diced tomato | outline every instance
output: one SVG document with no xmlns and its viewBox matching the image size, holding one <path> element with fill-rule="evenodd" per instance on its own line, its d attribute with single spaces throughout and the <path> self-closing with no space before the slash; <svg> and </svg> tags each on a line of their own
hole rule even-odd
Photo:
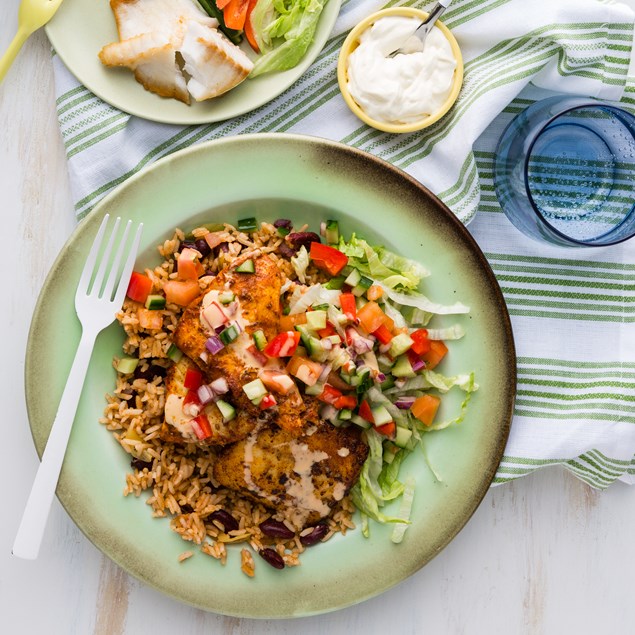
<svg viewBox="0 0 635 635">
<path fill-rule="evenodd" d="M 201 312 L 202 316 L 205 320 L 210 328 L 214 330 L 228 323 L 229 322 L 229 318 L 219 303 L 212 301 Z"/>
<path fill-rule="evenodd" d="M 369 301 L 373 301 L 378 299 L 383 296 L 383 290 L 381 286 L 377 285 L 371 285 L 366 292 L 366 296 Z"/>
<path fill-rule="evenodd" d="M 260 410 L 264 410 L 272 407 L 278 404 L 275 398 L 272 394 L 268 393 L 261 400 L 259 404 Z"/>
<path fill-rule="evenodd" d="M 308 386 L 314 386 L 324 369 L 322 365 L 306 357 L 299 355 L 294 355 L 289 361 L 286 367 L 287 372 L 291 375 L 299 379 Z"/>
<path fill-rule="evenodd" d="M 197 390 L 190 390 L 186 395 L 183 401 L 182 408 L 184 413 L 190 416 L 194 416 L 198 415 L 202 408 L 202 405 L 199 397 L 198 396 Z"/>
<path fill-rule="evenodd" d="M 196 298 L 200 293 L 200 288 L 198 282 L 194 280 L 187 280 L 183 281 L 175 280 L 170 280 L 165 282 L 163 287 L 166 297 L 166 302 L 179 305 L 180 306 L 186 306 Z"/>
<path fill-rule="evenodd" d="M 253 356 L 256 361 L 262 366 L 267 365 L 268 359 L 266 355 L 258 349 L 255 345 L 251 345 L 246 349 L 249 354 Z"/>
<path fill-rule="evenodd" d="M 139 308 L 137 311 L 137 315 L 141 328 L 153 330 L 161 329 L 163 325 L 163 317 L 160 311 L 143 308 Z"/>
<path fill-rule="evenodd" d="M 227 27 L 231 29 L 243 30 L 249 5 L 249 0 L 230 0 L 223 10 L 223 16 Z"/>
<path fill-rule="evenodd" d="M 285 395 L 292 391 L 296 386 L 294 381 L 287 373 L 275 370 L 265 369 L 259 372 L 259 377 L 267 389 L 277 393 Z"/>
<path fill-rule="evenodd" d="M 133 271 L 130 280 L 127 291 L 127 296 L 133 300 L 144 304 L 152 289 L 152 282 L 149 277 L 139 272 Z"/>
<path fill-rule="evenodd" d="M 388 344 L 392 340 L 393 336 L 389 329 L 382 323 L 379 328 L 374 331 L 373 334 L 381 344 Z"/>
<path fill-rule="evenodd" d="M 247 40 L 254 52 L 259 53 L 260 51 L 255 34 L 255 32 L 251 20 L 251 15 L 253 10 L 257 4 L 258 0 L 249 0 L 249 4 L 246 18 L 244 26 L 244 33 Z"/>
<path fill-rule="evenodd" d="M 386 325 L 386 315 L 379 305 L 375 301 L 370 301 L 360 308 L 357 314 L 360 324 L 366 331 L 368 333 L 374 333 L 382 324 Z"/>
<path fill-rule="evenodd" d="M 430 340 L 428 338 L 428 331 L 425 329 L 419 329 L 409 334 L 413 342 L 411 348 L 416 354 L 421 355 L 428 352 L 431 348 L 430 344 Z"/>
<path fill-rule="evenodd" d="M 415 400 L 410 409 L 410 410 L 415 417 L 427 426 L 431 426 L 440 404 L 440 398 L 432 395 L 423 395 Z"/>
<path fill-rule="evenodd" d="M 336 248 L 317 242 L 312 242 L 310 248 L 310 258 L 318 268 L 324 270 L 332 276 L 336 275 L 348 264 L 348 257 Z"/>
<path fill-rule="evenodd" d="M 420 356 L 425 361 L 427 369 L 432 369 L 436 367 L 444 357 L 448 351 L 447 346 L 441 340 L 430 340 L 430 350 Z"/>
<path fill-rule="evenodd" d="M 329 404 L 334 405 L 337 400 L 342 397 L 342 393 L 328 384 L 325 384 L 323 390 L 321 394 L 317 396 L 317 399 L 325 403 Z"/>
<path fill-rule="evenodd" d="M 264 353 L 270 357 L 287 357 L 292 356 L 298 346 L 300 339 L 300 333 L 296 331 L 284 331 L 286 332 L 280 333 L 269 342 L 267 344 L 263 350 Z"/>
<path fill-rule="evenodd" d="M 357 398 L 353 395 L 343 395 L 337 398 L 333 404 L 335 408 L 340 409 L 348 409 L 353 410 L 357 405 Z"/>
<path fill-rule="evenodd" d="M 183 280 L 197 280 L 203 274 L 204 270 L 198 259 L 200 253 L 193 249 L 188 248 L 184 248 L 178 256 L 177 261 L 177 267 L 178 277 Z"/>
<path fill-rule="evenodd" d="M 193 367 L 189 367 L 186 372 L 184 379 L 183 384 L 185 388 L 192 391 L 196 391 L 202 385 L 203 381 L 203 376 L 201 371 Z"/>
<path fill-rule="evenodd" d="M 292 315 L 284 315 L 280 317 L 279 324 L 279 331 L 293 331 L 296 325 L 306 324 L 307 320 L 306 313 L 299 313 Z"/>
<path fill-rule="evenodd" d="M 360 417 L 361 417 L 368 422 L 374 424 L 374 418 L 370 406 L 366 400 L 363 400 L 360 405 L 358 413 Z"/>
<path fill-rule="evenodd" d="M 201 413 L 190 422 L 194 431 L 196 435 L 199 440 L 203 440 L 208 438 L 212 436 L 212 429 L 208 417 L 203 413 Z"/>
<path fill-rule="evenodd" d="M 350 321 L 354 321 L 357 317 L 356 300 L 355 296 L 351 293 L 342 293 L 340 296 L 340 305 L 343 313 Z"/>
<path fill-rule="evenodd" d="M 204 237 L 205 240 L 210 248 L 213 249 L 225 241 L 224 236 L 225 232 L 208 232 Z"/>
<path fill-rule="evenodd" d="M 331 323 L 327 321 L 327 323 L 326 327 L 317 331 L 318 334 L 320 338 L 324 338 L 329 337 L 336 334 L 336 331 L 334 327 Z"/>
<path fill-rule="evenodd" d="M 381 434 L 391 438 L 395 436 L 396 432 L 396 423 L 391 421 L 385 424 L 375 427 L 376 431 Z"/>
</svg>

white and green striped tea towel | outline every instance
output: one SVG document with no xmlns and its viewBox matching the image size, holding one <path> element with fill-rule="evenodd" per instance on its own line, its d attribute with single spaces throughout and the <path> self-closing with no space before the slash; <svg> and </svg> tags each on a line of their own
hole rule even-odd
<svg viewBox="0 0 635 635">
<path fill-rule="evenodd" d="M 55 59 L 58 116 L 67 153 L 77 215 L 80 219 L 109 191 L 153 161 L 190 145 L 222 136 L 261 132 L 306 133 L 340 141 L 368 151 L 404 169 L 439 195 L 471 230 L 487 256 L 499 280 L 512 317 L 518 354 L 518 398 L 510 439 L 494 482 L 503 483 L 545 465 L 561 464 L 595 487 L 603 488 L 616 480 L 635 483 L 635 240 L 611 248 L 572 250 L 531 242 L 511 226 L 496 202 L 492 179 L 493 150 L 504 127 L 518 111 L 552 91 L 568 92 L 621 101 L 626 108 L 635 108 L 635 83 L 630 85 L 627 78 L 633 38 L 633 13 L 624 5 L 597 0 L 455 0 L 443 18 L 460 42 L 465 62 L 465 83 L 456 105 L 442 121 L 423 132 L 400 136 L 382 133 L 361 124 L 346 108 L 337 88 L 336 59 L 348 29 L 361 18 L 379 8 L 386 0 L 349 0 L 344 2 L 333 34 L 316 61 L 297 83 L 270 103 L 253 112 L 225 122 L 185 127 L 158 124 L 132 117 L 100 101 L 76 81 L 59 60 Z M 430 9 L 431 3 L 406 3 Z"/>
</svg>

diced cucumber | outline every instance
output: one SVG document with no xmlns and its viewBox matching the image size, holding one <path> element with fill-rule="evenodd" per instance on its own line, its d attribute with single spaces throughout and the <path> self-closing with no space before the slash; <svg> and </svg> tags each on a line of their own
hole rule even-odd
<svg viewBox="0 0 635 635">
<path fill-rule="evenodd" d="M 411 348 L 412 344 L 414 343 L 411 337 L 406 333 L 400 333 L 393 337 L 390 343 L 390 348 L 388 352 L 393 358 L 397 357 L 401 355 Z"/>
<path fill-rule="evenodd" d="M 167 352 L 167 357 L 177 363 L 183 357 L 183 353 L 173 342 L 169 348 Z"/>
<path fill-rule="evenodd" d="M 397 359 L 391 370 L 391 374 L 395 377 L 404 377 L 408 378 L 417 376 L 415 375 L 417 374 L 413 371 L 412 366 L 409 360 L 406 356 L 402 356 L 397 358 Z"/>
<path fill-rule="evenodd" d="M 160 310 L 164 308 L 166 304 L 166 300 L 164 296 L 156 294 L 151 294 L 150 296 L 149 294 L 145 303 L 145 308 L 151 310 Z"/>
<path fill-rule="evenodd" d="M 361 273 L 357 269 L 353 269 L 349 275 L 345 279 L 344 283 L 351 287 L 358 285 L 362 277 Z"/>
<path fill-rule="evenodd" d="M 381 354 L 377 356 L 378 365 L 381 372 L 386 373 L 390 372 L 393 365 L 393 360 L 385 354 Z"/>
<path fill-rule="evenodd" d="M 325 288 L 332 290 L 340 290 L 344 286 L 345 280 L 345 276 L 337 276 L 332 278 L 326 283 Z"/>
<path fill-rule="evenodd" d="M 351 417 L 350 421 L 360 427 L 364 429 L 368 429 L 372 427 L 372 424 L 361 417 L 361 416 L 354 414 Z"/>
<path fill-rule="evenodd" d="M 333 346 L 337 346 L 337 345 L 341 344 L 341 339 L 339 335 L 332 335 L 322 339 L 330 341 Z"/>
<path fill-rule="evenodd" d="M 362 295 L 357 295 L 356 298 L 356 309 L 359 311 L 362 307 L 368 303 L 368 300 Z"/>
<path fill-rule="evenodd" d="M 327 220 L 325 228 L 325 239 L 328 244 L 337 244 L 339 241 L 339 226 L 338 221 L 334 220 Z"/>
<path fill-rule="evenodd" d="M 376 427 L 389 423 L 393 421 L 393 418 L 384 405 L 380 405 L 371 409 L 373 420 Z"/>
<path fill-rule="evenodd" d="M 322 303 L 318 304 L 315 304 L 311 306 L 312 310 L 317 311 L 327 311 L 329 307 L 329 303 Z"/>
<path fill-rule="evenodd" d="M 295 326 L 295 330 L 299 332 L 301 336 L 301 340 L 304 346 L 308 349 L 310 349 L 310 341 L 311 337 L 314 337 L 313 331 L 308 327 L 308 324 L 299 324 Z"/>
<path fill-rule="evenodd" d="M 359 282 L 353 287 L 352 291 L 353 295 L 360 297 L 364 295 L 368 289 L 372 284 L 372 280 L 362 275 Z"/>
<path fill-rule="evenodd" d="M 277 230 L 278 235 L 282 237 L 283 237 L 287 236 L 290 232 L 290 229 L 286 227 L 278 227 Z"/>
<path fill-rule="evenodd" d="M 247 259 L 236 267 L 235 271 L 239 273 L 255 273 L 255 266 L 253 260 Z"/>
<path fill-rule="evenodd" d="M 307 322 L 307 326 L 312 329 L 317 331 L 326 328 L 327 316 L 326 311 L 322 310 L 315 310 L 313 311 L 308 311 L 306 314 Z"/>
<path fill-rule="evenodd" d="M 387 375 L 386 378 L 380 385 L 382 392 L 391 388 L 394 387 L 395 383 L 394 377 L 391 375 Z"/>
<path fill-rule="evenodd" d="M 338 418 L 341 420 L 351 420 L 353 414 L 352 410 L 348 409 L 341 409 L 339 412 Z"/>
<path fill-rule="evenodd" d="M 223 344 L 227 345 L 234 341 L 239 336 L 239 330 L 235 324 L 231 324 L 220 333 L 219 337 Z"/>
<path fill-rule="evenodd" d="M 323 392 L 324 388 L 324 383 L 318 382 L 311 386 L 306 385 L 305 392 L 308 395 L 315 396 L 319 395 Z"/>
<path fill-rule="evenodd" d="M 396 434 L 394 442 L 398 447 L 402 448 L 406 447 L 412 436 L 412 430 L 404 427 L 397 426 L 396 430 Z"/>
<path fill-rule="evenodd" d="M 256 230 L 258 226 L 257 221 L 255 217 L 251 217 L 247 218 L 238 220 L 237 227 L 238 231 L 245 232 L 252 232 Z"/>
<path fill-rule="evenodd" d="M 359 380 L 356 389 L 357 393 L 360 394 L 366 392 L 373 384 L 373 379 L 369 368 L 365 367 L 365 368 L 360 369 L 357 376 Z"/>
<path fill-rule="evenodd" d="M 314 336 L 310 336 L 308 341 L 307 346 L 309 352 L 309 356 L 315 361 L 322 362 L 326 360 L 328 356 L 329 351 L 326 350 L 321 341 L 321 340 Z"/>
<path fill-rule="evenodd" d="M 258 378 L 254 380 L 243 385 L 243 390 L 247 396 L 252 402 L 256 400 L 260 399 L 266 395 L 268 391 L 261 380 Z"/>
<path fill-rule="evenodd" d="M 399 448 L 393 443 L 389 441 L 383 443 L 383 452 L 382 456 L 384 463 L 391 464 L 395 458 L 397 453 L 399 452 Z"/>
<path fill-rule="evenodd" d="M 235 418 L 236 414 L 236 410 L 232 405 L 227 402 L 223 400 L 217 400 L 216 404 L 221 413 L 224 422 L 230 421 Z"/>
<path fill-rule="evenodd" d="M 235 294 L 231 291 L 227 290 L 220 293 L 219 294 L 218 298 L 221 304 L 227 305 L 234 301 L 235 297 Z"/>
<path fill-rule="evenodd" d="M 133 372 L 136 368 L 139 362 L 139 358 L 123 357 L 118 362 L 115 368 L 119 373 L 124 374 L 129 374 Z"/>
<path fill-rule="evenodd" d="M 267 338 L 262 330 L 259 330 L 253 333 L 253 337 L 256 348 L 260 351 L 264 349 L 267 344 Z"/>
</svg>

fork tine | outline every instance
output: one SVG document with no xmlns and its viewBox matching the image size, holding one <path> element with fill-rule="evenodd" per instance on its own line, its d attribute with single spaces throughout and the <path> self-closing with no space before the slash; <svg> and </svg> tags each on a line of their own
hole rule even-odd
<svg viewBox="0 0 635 635">
<path fill-rule="evenodd" d="M 96 261 L 102 242 L 105 231 L 109 218 L 109 214 L 105 214 L 91 247 L 83 269 L 77 290 L 78 297 L 80 294 L 87 295 L 89 290 L 90 284 Z"/>
<path fill-rule="evenodd" d="M 143 223 L 139 223 L 128 257 L 125 263 L 115 295 L 113 302 L 117 307 L 121 307 L 123 303 L 125 294 L 127 290 L 139 247 L 143 228 Z"/>
<path fill-rule="evenodd" d="M 121 218 L 117 217 L 112 231 L 110 235 L 105 249 L 102 256 L 101 261 L 90 292 L 92 294 L 99 298 L 102 298 L 102 285 L 109 262 L 114 243 L 121 220 Z"/>
<path fill-rule="evenodd" d="M 109 301 L 112 299 L 113 292 L 119 271 L 121 262 L 127 242 L 129 231 L 133 221 L 128 220 L 124 229 L 124 232 L 119 244 L 115 257 L 112 264 L 108 278 L 104 287 L 103 298 Z"/>
</svg>

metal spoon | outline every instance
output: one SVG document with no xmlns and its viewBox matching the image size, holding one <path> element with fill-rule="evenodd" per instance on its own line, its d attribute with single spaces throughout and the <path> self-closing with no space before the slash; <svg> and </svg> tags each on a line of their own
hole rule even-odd
<svg viewBox="0 0 635 635">
<path fill-rule="evenodd" d="M 402 46 L 389 54 L 388 57 L 393 57 L 398 54 L 412 52 L 410 47 L 406 48 L 406 44 L 410 39 L 414 37 L 420 40 L 421 44 L 421 49 L 417 45 L 417 50 L 423 50 L 423 44 L 427 36 L 432 29 L 435 23 L 451 3 L 452 0 L 440 0 L 433 8 L 425 20 L 419 25 L 415 31 Z"/>
<path fill-rule="evenodd" d="M 18 29 L 16 34 L 5 53 L 0 59 L 0 82 L 2 81 L 8 70 L 25 41 L 32 33 L 46 24 L 53 16 L 61 4 L 63 0 L 22 0 L 21 4 L 18 11 Z"/>
</svg>

